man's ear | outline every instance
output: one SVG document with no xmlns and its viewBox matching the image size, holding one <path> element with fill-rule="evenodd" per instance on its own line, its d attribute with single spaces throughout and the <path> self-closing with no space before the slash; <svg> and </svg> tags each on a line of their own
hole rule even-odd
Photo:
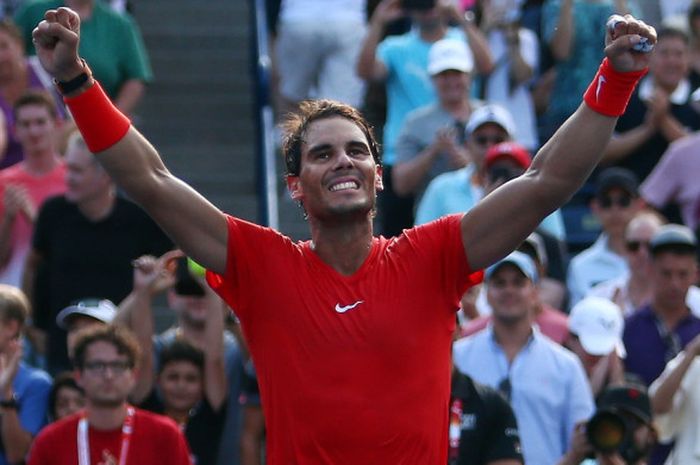
<svg viewBox="0 0 700 465">
<path fill-rule="evenodd" d="M 375 187 L 377 192 L 379 192 L 383 191 L 384 187 L 383 186 L 383 167 L 379 165 L 376 166 L 376 170 Z"/>
<path fill-rule="evenodd" d="M 300 184 L 298 176 L 294 176 L 289 175 L 286 178 L 287 187 L 289 192 L 292 199 L 296 201 L 301 200 L 303 192 Z"/>
</svg>

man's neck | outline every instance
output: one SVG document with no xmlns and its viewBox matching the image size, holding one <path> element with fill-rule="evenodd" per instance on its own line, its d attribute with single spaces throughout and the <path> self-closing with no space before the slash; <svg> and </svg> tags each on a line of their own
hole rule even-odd
<svg viewBox="0 0 700 465">
<path fill-rule="evenodd" d="M 510 363 L 527 343 L 532 335 L 532 323 L 530 318 L 524 318 L 515 322 L 510 322 L 506 323 L 493 317 L 493 329 L 495 338 L 498 343 L 506 354 Z"/>
<path fill-rule="evenodd" d="M 126 402 L 116 407 L 109 407 L 97 406 L 93 404 L 88 400 L 86 409 L 87 417 L 90 426 L 98 430 L 109 431 L 119 429 L 122 425 L 127 414 L 127 406 Z"/>
<path fill-rule="evenodd" d="M 40 176 L 48 173 L 54 169 L 55 167 L 59 165 L 60 161 L 59 155 L 52 151 L 46 151 L 44 152 L 39 152 L 31 153 L 25 152 L 24 164 L 23 167 L 29 174 Z"/>
<path fill-rule="evenodd" d="M 607 233 L 607 248 L 618 255 L 623 256 L 625 251 L 626 243 L 625 244 L 624 234 L 615 234 Z"/>
<path fill-rule="evenodd" d="M 421 27 L 419 29 L 419 34 L 422 40 L 426 42 L 433 43 L 444 38 L 447 32 L 447 26 L 440 24 L 440 25 Z"/>
<path fill-rule="evenodd" d="M 444 110 L 452 115 L 456 120 L 464 123 L 468 120 L 471 113 L 471 106 L 468 98 L 467 97 L 457 100 L 441 101 L 440 104 Z"/>
<path fill-rule="evenodd" d="M 94 0 L 65 0 L 66 6 L 67 6 L 74 10 L 79 16 L 82 21 L 88 20 L 92 15 L 94 8 Z"/>
<path fill-rule="evenodd" d="M 658 301 L 658 299 L 654 299 L 652 305 L 654 311 L 657 316 L 669 330 L 673 330 L 678 324 L 682 320 L 688 316 L 689 310 L 684 302 L 667 303 Z"/>
<path fill-rule="evenodd" d="M 204 326 L 196 326 L 189 323 L 184 319 L 180 318 L 178 322 L 177 332 L 188 342 L 197 348 L 204 349 L 206 342 L 206 334 Z"/>
<path fill-rule="evenodd" d="M 320 259 L 342 275 L 349 276 L 355 273 L 362 265 L 370 253 L 373 233 L 372 220 L 369 214 L 366 221 L 351 220 L 347 222 L 328 224 L 316 219 L 309 218 L 312 235 L 312 245 L 313 249 Z"/>
<path fill-rule="evenodd" d="M 91 221 L 99 221 L 109 216 L 116 202 L 116 193 L 112 190 L 107 193 L 91 200 L 78 204 L 78 208 L 83 215 Z"/>
</svg>

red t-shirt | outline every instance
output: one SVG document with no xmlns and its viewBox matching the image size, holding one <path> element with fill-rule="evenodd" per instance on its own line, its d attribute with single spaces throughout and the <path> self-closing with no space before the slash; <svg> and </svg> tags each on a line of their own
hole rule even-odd
<svg viewBox="0 0 700 465">
<path fill-rule="evenodd" d="M 228 257 L 225 277 L 209 272 L 208 281 L 232 308 L 240 319 L 256 368 L 267 426 L 268 461 L 269 465 L 316 464 L 446 464 L 451 342 L 459 300 L 468 286 L 481 281 L 481 273 L 470 273 L 461 240 L 460 214 L 412 229 L 395 239 L 373 238 L 370 254 L 359 270 L 351 276 L 342 276 L 318 258 L 308 242 L 296 243 L 273 230 L 228 217 Z"/>
<path fill-rule="evenodd" d="M 183 435 L 177 425 L 167 417 L 136 409 L 133 431 L 128 450 L 127 465 L 192 465 L 189 452 Z M 81 414 L 76 414 L 46 426 L 35 439 L 30 450 L 28 465 L 78 465 L 77 434 L 78 424 Z M 110 431 L 96 430 L 90 427 L 88 433 L 91 465 L 97 465 L 104 462 L 103 452 L 106 451 L 115 458 L 115 463 L 119 462 L 122 435 L 121 428 Z"/>
</svg>

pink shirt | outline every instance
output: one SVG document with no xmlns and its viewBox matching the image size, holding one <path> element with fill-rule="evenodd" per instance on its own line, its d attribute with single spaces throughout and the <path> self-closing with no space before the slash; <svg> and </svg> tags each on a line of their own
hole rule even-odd
<svg viewBox="0 0 700 465">
<path fill-rule="evenodd" d="M 21 162 L 0 171 L 0 217 L 4 214 L 4 201 L 5 187 L 9 185 L 21 186 L 26 190 L 37 211 L 47 198 L 64 193 L 66 189 L 65 178 L 65 166 L 62 162 L 49 172 L 39 176 L 33 175 L 27 171 L 25 162 Z M 9 260 L 4 267 L 0 267 L 0 283 L 19 286 L 26 256 L 29 250 L 34 226 L 21 212 L 16 218 L 11 233 L 11 252 Z"/>
</svg>

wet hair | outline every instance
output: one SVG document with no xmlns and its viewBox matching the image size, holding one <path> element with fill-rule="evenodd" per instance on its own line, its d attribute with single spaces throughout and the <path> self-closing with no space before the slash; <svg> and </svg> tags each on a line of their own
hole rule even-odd
<svg viewBox="0 0 700 465">
<path fill-rule="evenodd" d="M 8 18 L 3 18 L 5 19 L 0 20 L 0 32 L 4 32 L 24 48 L 24 44 L 23 37 L 22 33 L 20 29 L 13 21 Z"/>
<path fill-rule="evenodd" d="M 19 321 L 20 327 L 25 323 L 30 311 L 30 304 L 26 295 L 19 289 L 13 286 L 4 284 L 0 284 L 0 320 L 4 323 L 11 321 Z"/>
<path fill-rule="evenodd" d="M 62 372 L 55 376 L 53 382 L 48 399 L 48 411 L 49 415 L 52 420 L 56 420 L 56 404 L 59 391 L 64 388 L 72 389 L 81 393 L 84 394 L 84 390 L 78 385 L 72 373 L 70 372 Z"/>
<path fill-rule="evenodd" d="M 16 121 L 19 110 L 20 109 L 26 106 L 34 105 L 46 108 L 50 116 L 54 119 L 58 118 L 58 113 L 55 101 L 47 91 L 34 89 L 30 89 L 21 95 L 13 105 L 13 115 Z"/>
<path fill-rule="evenodd" d="M 337 101 L 323 99 L 319 100 L 310 100 L 302 101 L 297 112 L 288 114 L 283 124 L 284 135 L 283 152 L 287 176 L 298 176 L 301 168 L 301 153 L 305 135 L 311 123 L 320 120 L 336 117 L 344 118 L 354 123 L 362 130 L 366 137 L 373 157 L 377 164 L 381 166 L 381 157 L 376 139 L 372 128 L 360 112 L 351 106 Z"/>
<path fill-rule="evenodd" d="M 175 340 L 161 349 L 159 360 L 159 366 L 158 373 L 160 374 L 169 363 L 183 361 L 189 362 L 196 366 L 203 375 L 204 369 L 204 353 L 185 340 L 177 337 Z"/>
<path fill-rule="evenodd" d="M 88 347 L 94 343 L 102 341 L 112 344 L 120 355 L 126 355 L 130 367 L 136 367 L 141 351 L 138 341 L 131 331 L 124 327 L 116 325 L 93 325 L 79 331 L 76 341 L 74 351 L 74 365 L 77 369 L 82 371 L 84 367 L 86 354 Z"/>
</svg>

